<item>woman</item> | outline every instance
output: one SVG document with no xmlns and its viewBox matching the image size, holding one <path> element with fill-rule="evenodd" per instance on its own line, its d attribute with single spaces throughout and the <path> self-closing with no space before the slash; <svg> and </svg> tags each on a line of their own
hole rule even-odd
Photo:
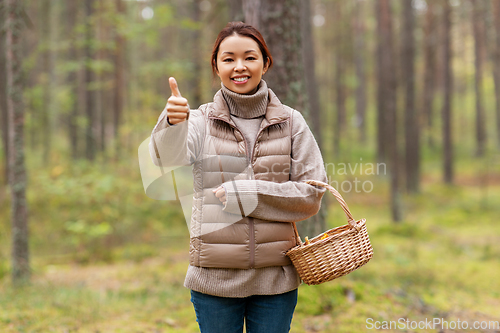
<svg viewBox="0 0 500 333">
<path fill-rule="evenodd" d="M 217 35 L 212 54 L 212 70 L 221 80 L 221 88 L 214 97 L 214 101 L 190 111 L 187 100 L 181 96 L 175 78 L 169 78 L 172 94 L 153 131 L 150 150 L 153 160 L 159 165 L 193 165 L 194 187 L 193 213 L 190 225 L 190 261 L 184 285 L 191 290 L 191 298 L 201 332 L 214 333 L 242 332 L 244 323 L 248 333 L 262 332 L 271 333 L 288 332 L 297 300 L 297 289 L 301 280 L 285 253 L 297 243 L 291 222 L 307 219 L 318 212 L 324 190 L 302 182 L 312 178 L 327 182 L 321 152 L 301 113 L 282 104 L 262 78 L 272 65 L 272 57 L 262 36 L 254 27 L 240 22 L 231 22 Z"/>
</svg>

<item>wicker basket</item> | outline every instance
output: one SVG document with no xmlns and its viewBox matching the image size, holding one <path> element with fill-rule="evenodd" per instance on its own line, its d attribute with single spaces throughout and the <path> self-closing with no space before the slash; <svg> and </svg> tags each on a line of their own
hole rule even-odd
<svg viewBox="0 0 500 333">
<path fill-rule="evenodd" d="M 291 260 L 302 280 L 309 285 L 315 285 L 330 281 L 347 274 L 357 269 L 367 263 L 373 257 L 373 251 L 366 228 L 365 219 L 355 221 L 346 203 L 338 191 L 328 184 L 317 181 L 311 180 L 305 182 L 312 185 L 324 187 L 332 193 L 340 204 L 348 220 L 348 224 L 331 229 L 326 232 L 311 239 L 307 245 L 300 240 L 295 223 L 293 225 L 298 243 L 298 245 L 290 249 L 286 254 Z"/>
</svg>

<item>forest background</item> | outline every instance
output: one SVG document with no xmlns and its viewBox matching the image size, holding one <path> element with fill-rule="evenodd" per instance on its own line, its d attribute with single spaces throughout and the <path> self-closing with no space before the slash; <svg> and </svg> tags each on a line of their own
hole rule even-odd
<svg viewBox="0 0 500 333">
<path fill-rule="evenodd" d="M 359 271 L 320 286 L 301 286 L 292 332 L 365 332 L 373 322 L 440 318 L 449 324 L 428 328 L 404 327 L 409 331 L 468 331 L 494 332 L 499 330 L 500 286 L 496 281 L 500 273 L 500 225 L 500 0 L 270 0 L 141 0 L 96 0 L 74 1 L 50 0 L 1 0 L 0 99 L 2 141 L 0 163 L 0 332 L 197 332 L 197 326 L 187 290 L 181 286 L 187 266 L 189 236 L 180 203 L 173 201 L 156 201 L 145 196 L 139 168 L 138 148 L 148 137 L 169 96 L 168 76 L 174 76 L 192 108 L 210 101 L 221 84 L 212 75 L 209 60 L 214 38 L 229 20 L 243 20 L 260 28 L 277 62 L 264 78 L 283 102 L 302 111 L 322 149 L 330 181 L 342 193 L 356 218 L 366 218 L 375 254 L 373 260 Z M 334 199 L 325 196 L 320 214 L 301 226 L 301 236 L 310 236 L 346 222 Z M 449 327 L 459 319 L 462 327 Z"/>
</svg>

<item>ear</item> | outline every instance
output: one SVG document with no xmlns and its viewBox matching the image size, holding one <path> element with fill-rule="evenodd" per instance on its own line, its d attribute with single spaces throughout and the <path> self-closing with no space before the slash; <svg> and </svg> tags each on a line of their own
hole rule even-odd
<svg viewBox="0 0 500 333">
<path fill-rule="evenodd" d="M 263 75 L 266 73 L 269 68 L 269 57 L 267 57 L 267 60 L 264 66 L 263 71 Z"/>
<path fill-rule="evenodd" d="M 212 62 L 214 66 L 216 74 L 219 75 L 219 73 L 217 65 L 216 60 L 212 60 Z"/>
</svg>

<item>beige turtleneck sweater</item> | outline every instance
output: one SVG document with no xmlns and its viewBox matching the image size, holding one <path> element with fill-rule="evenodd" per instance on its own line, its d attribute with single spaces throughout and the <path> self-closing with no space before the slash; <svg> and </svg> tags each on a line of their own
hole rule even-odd
<svg viewBox="0 0 500 333">
<path fill-rule="evenodd" d="M 190 289 L 207 294 L 224 297 L 245 297 L 253 295 L 267 295 L 284 293 L 297 288 L 301 281 L 293 265 L 245 269 L 206 268 L 189 265 L 187 272 L 184 285 Z M 268 88 L 266 82 L 262 80 L 256 93 L 249 95 L 244 95 L 233 92 L 222 85 L 222 94 L 229 108 L 232 119 L 245 138 L 249 147 L 254 147 L 260 124 L 264 117 L 268 102 Z M 314 163 L 311 179 L 326 181 L 326 174 L 324 170 L 322 156 L 318 149 L 310 149 L 316 145 L 315 140 L 300 112 L 294 111 L 293 116 L 292 136 L 300 139 L 292 151 L 299 157 L 307 151 L 308 161 Z M 266 197 L 262 195 L 259 199 L 260 210 L 267 211 L 266 215 L 272 218 L 275 200 L 266 203 Z M 162 114 L 152 133 L 169 127 L 166 117 Z M 247 149 L 248 159 L 250 160 L 253 149 Z M 299 192 L 294 195 L 304 195 Z M 191 122 L 197 119 L 190 119 Z M 158 141 L 162 140 L 161 136 Z"/>
<path fill-rule="evenodd" d="M 221 83 L 221 89 L 225 100 L 229 108 L 231 118 L 242 133 L 249 148 L 247 151 L 248 159 L 251 160 L 253 152 L 252 146 L 253 148 L 260 125 L 265 115 L 268 101 L 268 88 L 266 82 L 262 80 L 257 91 L 252 95 L 244 95 L 236 93 L 228 89 Z"/>
</svg>

